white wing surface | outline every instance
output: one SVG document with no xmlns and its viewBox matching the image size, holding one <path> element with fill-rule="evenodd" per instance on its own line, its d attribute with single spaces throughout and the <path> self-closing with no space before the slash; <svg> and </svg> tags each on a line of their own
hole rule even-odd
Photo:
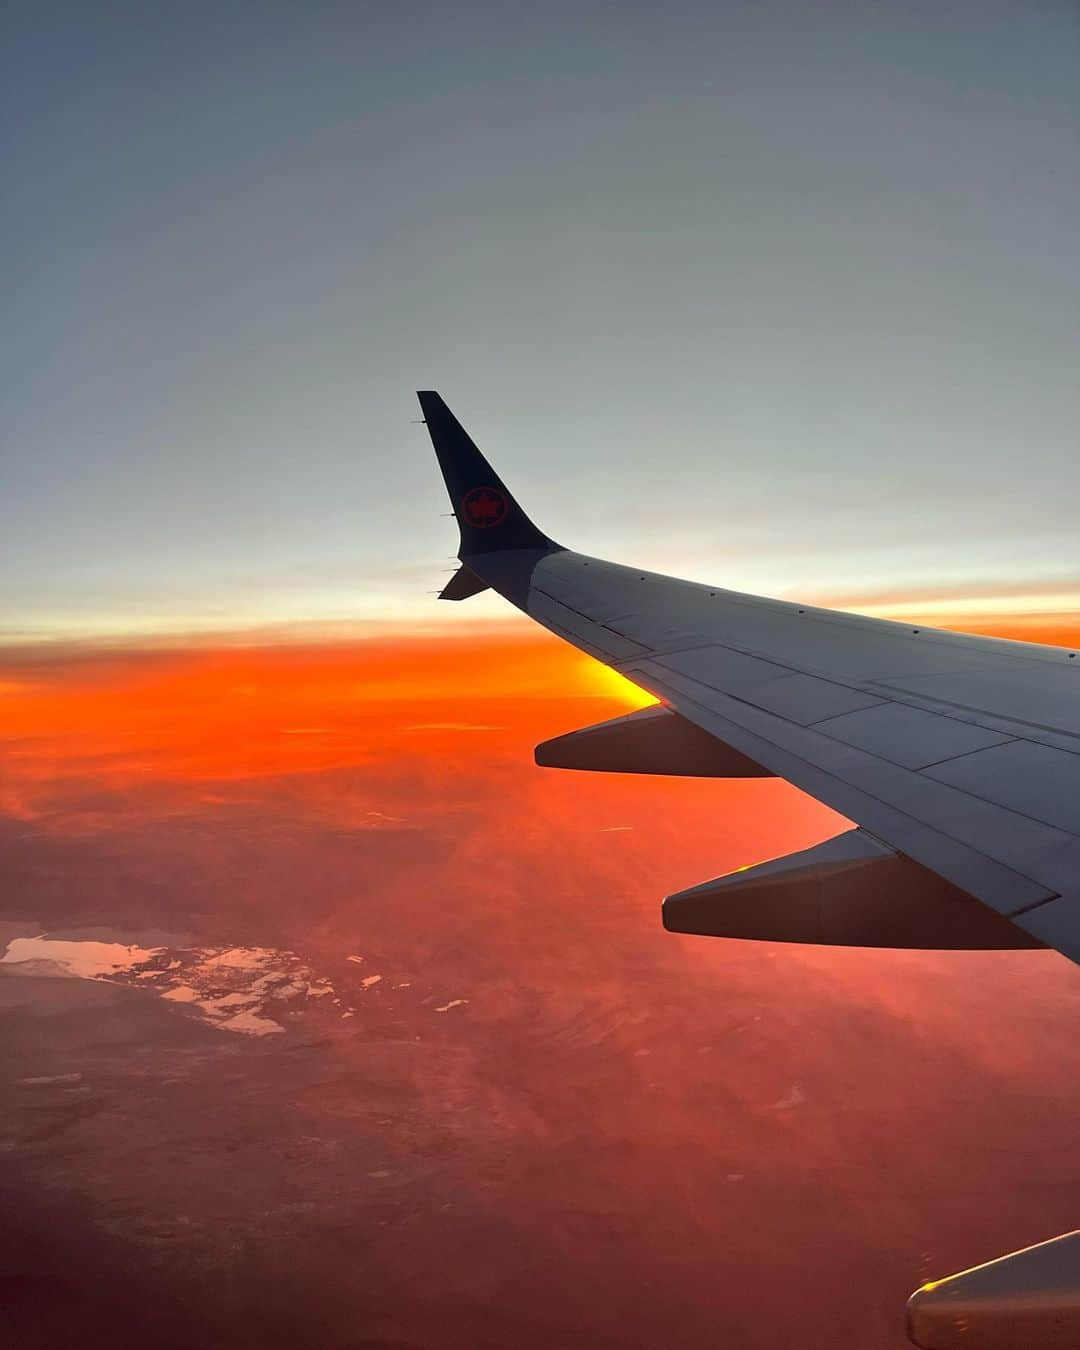
<svg viewBox="0 0 1080 1350">
<path fill-rule="evenodd" d="M 859 828 L 819 847 L 668 897 L 664 923 L 682 931 L 880 946 L 1009 947 L 1049 945 L 1080 962 L 1080 656 L 1070 650 L 949 633 L 728 591 L 594 559 L 558 546 L 532 524 L 436 393 L 418 395 L 461 527 L 462 594 L 491 586 L 541 624 L 655 694 L 668 712 L 594 728 L 539 748 L 539 762 L 645 772 L 767 773 L 782 777 L 852 820 Z"/>
</svg>

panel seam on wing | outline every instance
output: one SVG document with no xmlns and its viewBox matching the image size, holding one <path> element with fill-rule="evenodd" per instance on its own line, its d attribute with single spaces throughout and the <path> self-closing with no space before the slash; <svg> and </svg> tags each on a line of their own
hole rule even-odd
<svg viewBox="0 0 1080 1350">
<path fill-rule="evenodd" d="M 814 773 L 819 774 L 848 789 L 872 801 L 878 806 L 905 818 L 918 828 L 932 831 L 955 846 L 978 856 L 1005 874 L 1011 875 L 1048 893 L 1034 904 L 1040 905 L 1060 896 L 1062 892 L 1053 890 L 1037 878 L 1009 863 L 1005 863 L 983 852 L 975 846 L 940 827 L 913 815 L 907 810 L 879 796 L 873 791 L 861 785 L 853 784 L 840 777 L 831 770 L 809 761 L 797 752 L 778 744 L 761 731 L 748 728 L 735 721 L 735 726 L 744 733 L 761 741 L 784 755 L 796 760 Z M 1032 817 L 1024 816 L 1024 813 L 1012 811 L 1008 808 L 984 800 L 951 785 L 935 783 L 935 787 L 944 787 L 948 790 L 970 798 L 992 808 L 1029 819 L 1044 828 L 1062 836 L 1063 843 L 1067 843 L 1076 837 Z M 756 705 L 748 704 L 734 695 L 724 694 L 723 696 L 772 718 L 777 717 L 766 710 L 757 709 Z M 707 714 L 711 711 L 691 696 L 677 692 L 679 699 L 685 699 Z M 1025 912 L 1032 905 L 1025 905 L 1020 911 L 1008 911 L 1006 916 L 1011 918 L 1014 912 Z M 789 774 L 779 771 L 777 776 L 789 778 Z M 666 690 L 662 696 L 669 699 L 673 696 Z M 742 751 L 754 758 L 754 751 Z M 648 672 L 641 672 L 642 677 L 648 679 Z M 886 839 L 890 847 L 898 847 Z M 957 882 L 961 889 L 966 889 L 961 883 Z M 800 730 L 810 730 L 810 728 L 799 727 Z M 844 748 L 857 750 L 857 747 L 846 747 Z M 891 768 L 901 768 L 892 764 Z M 857 753 L 869 753 L 861 750 Z M 907 773 L 913 771 L 900 770 Z M 659 680 L 651 683 L 661 683 Z M 856 819 L 855 824 L 861 824 Z M 784 720 L 777 718 L 778 722 Z"/>
</svg>

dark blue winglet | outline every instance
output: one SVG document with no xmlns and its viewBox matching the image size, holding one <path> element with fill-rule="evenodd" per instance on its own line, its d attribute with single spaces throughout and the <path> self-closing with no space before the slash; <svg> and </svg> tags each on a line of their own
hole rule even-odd
<svg viewBox="0 0 1080 1350">
<path fill-rule="evenodd" d="M 437 392 L 420 390 L 417 395 L 446 484 L 461 534 L 459 557 L 463 559 L 513 550 L 550 552 L 561 548 L 533 524 Z"/>
</svg>

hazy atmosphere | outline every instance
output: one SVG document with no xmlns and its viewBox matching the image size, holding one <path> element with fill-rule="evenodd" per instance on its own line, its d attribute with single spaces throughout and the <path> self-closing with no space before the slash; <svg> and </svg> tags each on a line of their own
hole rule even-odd
<svg viewBox="0 0 1080 1350">
<path fill-rule="evenodd" d="M 437 387 L 553 536 L 581 549 L 744 589 L 865 604 L 930 596 L 1057 609 L 1076 607 L 1077 386 L 1080 24 L 1074 4 L 561 4 L 15 5 L 6 12 L 2 90 L 7 192 L 0 267 L 4 297 L 3 625 L 14 635 L 112 633 L 395 616 L 426 618 L 452 536 L 412 390 Z"/>
<path fill-rule="evenodd" d="M 902 1302 L 917 1283 L 1067 1228 L 1075 1221 L 1076 969 L 1055 953 L 953 954 L 844 951 L 677 937 L 659 927 L 663 893 L 836 833 L 840 819 L 781 782 L 719 782 L 560 773 L 531 765 L 534 741 L 626 710 L 581 658 L 550 638 L 471 638 L 22 661 L 5 667 L 11 736 L 2 834 L 7 954 L 0 965 L 5 1318 L 19 1347 L 83 1346 L 463 1350 L 707 1347 L 903 1350 Z"/>
<path fill-rule="evenodd" d="M 3 21 L 0 135 L 7 169 L 0 269 L 5 390 L 0 436 L 0 1307 L 18 1350 L 708 1350 L 903 1350 L 903 1300 L 916 1285 L 1074 1226 L 1080 1059 L 1077 968 L 1057 954 L 868 951 L 680 937 L 661 929 L 663 895 L 837 834 L 845 820 L 786 783 L 581 774 L 536 768 L 536 743 L 649 702 L 625 680 L 525 622 L 491 591 L 454 606 L 437 602 L 458 539 L 413 390 L 438 389 L 542 528 L 571 548 L 729 587 L 1071 647 L 1080 643 L 1076 346 L 1080 324 L 1080 19 L 1074 4 L 131 4 L 9 5 Z"/>
</svg>

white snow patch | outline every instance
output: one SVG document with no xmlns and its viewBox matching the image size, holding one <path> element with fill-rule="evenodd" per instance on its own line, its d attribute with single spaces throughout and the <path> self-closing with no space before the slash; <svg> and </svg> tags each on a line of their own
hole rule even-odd
<svg viewBox="0 0 1080 1350">
<path fill-rule="evenodd" d="M 12 965 L 41 964 L 57 967 L 55 973 L 74 978 L 98 979 L 129 971 L 160 954 L 165 948 L 144 949 L 137 946 L 103 942 L 54 940 L 43 934 L 33 938 L 15 938 L 9 944 L 0 964 Z"/>
<path fill-rule="evenodd" d="M 261 969 L 275 960 L 275 956 L 282 955 L 270 949 L 255 947 L 256 948 L 234 947 L 218 952 L 207 953 L 203 958 L 202 964 L 207 967 L 220 967 L 245 970 Z"/>
<path fill-rule="evenodd" d="M 201 1000 L 198 991 L 189 986 L 179 985 L 162 992 L 161 997 L 166 1000 L 181 1003 L 197 1003 Z"/>
<path fill-rule="evenodd" d="M 434 1008 L 434 1011 L 438 1013 L 444 1013 L 455 1007 L 467 1004 L 470 1000 L 461 998 L 451 1000 L 444 1005 Z"/>
<path fill-rule="evenodd" d="M 261 1017 L 250 1011 L 243 1011 L 223 1021 L 219 1025 L 224 1029 L 243 1034 L 259 1036 L 284 1032 L 285 1028 L 278 1023 L 270 1019 Z"/>
<path fill-rule="evenodd" d="M 265 947 L 192 948 L 168 952 L 165 947 L 145 948 L 117 943 L 53 939 L 45 936 L 12 939 L 0 961 L 15 974 L 45 974 L 125 984 L 184 1007 L 217 1028 L 248 1036 L 262 1036 L 284 1031 L 283 1025 L 266 1015 L 270 1006 L 279 1007 L 283 1001 L 301 1001 L 314 1005 L 336 994 L 333 985 L 310 969 L 294 952 Z M 383 977 L 374 975 L 363 983 L 375 983 Z"/>
<path fill-rule="evenodd" d="M 253 1002 L 250 996 L 247 992 L 238 991 L 221 997 L 198 1000 L 199 1006 L 212 1015 L 217 1015 L 219 1011 L 247 1007 Z"/>
</svg>

